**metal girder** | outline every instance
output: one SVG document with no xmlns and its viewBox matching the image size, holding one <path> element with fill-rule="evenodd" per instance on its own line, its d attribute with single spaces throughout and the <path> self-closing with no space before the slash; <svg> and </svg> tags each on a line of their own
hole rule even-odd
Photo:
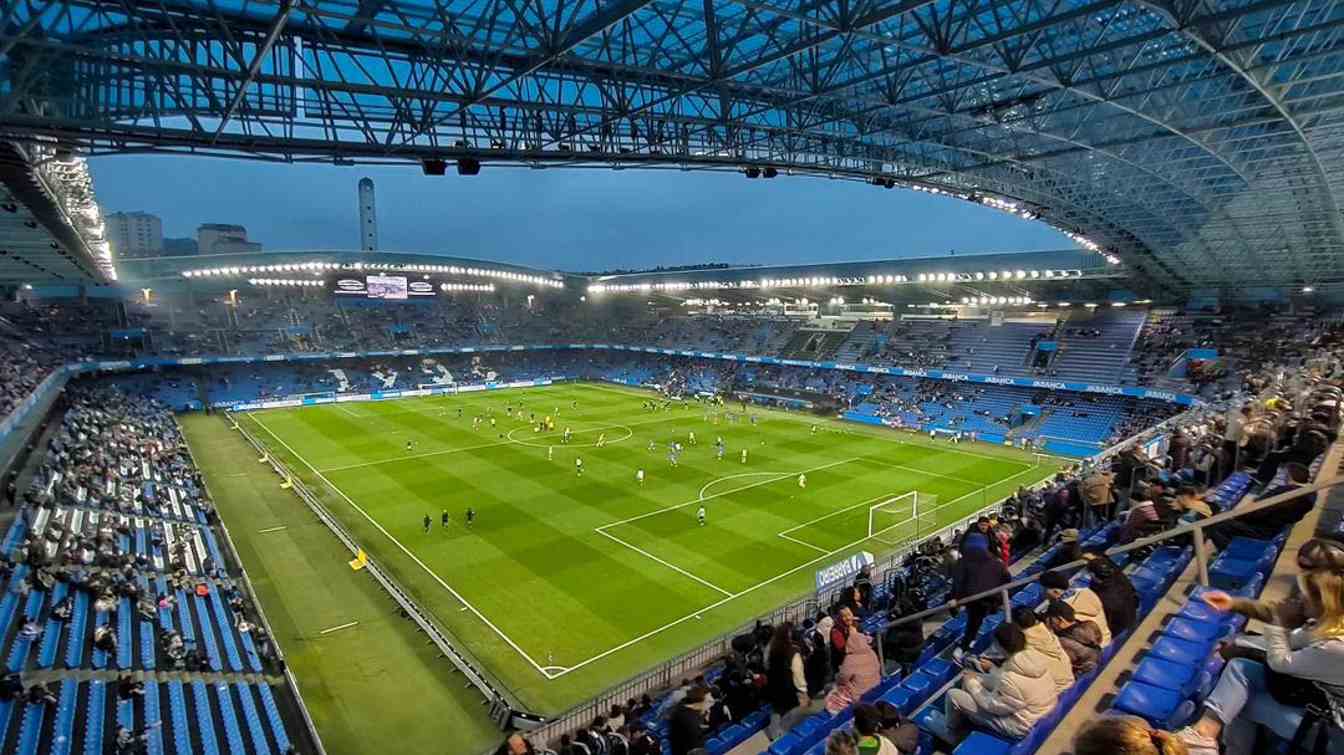
<svg viewBox="0 0 1344 755">
<path fill-rule="evenodd" d="M 1160 284 L 1179 286 L 1316 283 L 1344 275 L 1344 238 L 1334 193 L 1344 182 L 1344 169 L 1328 158 L 1344 147 L 1344 0 L 433 0 L 236 0 L 160 0 L 150 5 L 107 0 L 52 0 L 7 6 L 0 29 L 0 134 L 22 139 L 51 135 L 94 152 L 165 150 L 282 160 L 413 161 L 431 157 L 538 166 L 628 166 L 731 170 L 753 165 L 800 173 L 886 181 L 1017 203 L 1029 214 L 1086 237 Z"/>
</svg>

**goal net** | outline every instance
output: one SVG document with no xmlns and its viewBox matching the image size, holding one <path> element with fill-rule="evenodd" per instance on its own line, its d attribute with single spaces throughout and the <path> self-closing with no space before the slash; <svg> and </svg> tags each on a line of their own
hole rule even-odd
<svg viewBox="0 0 1344 755">
<path fill-rule="evenodd" d="M 882 543 L 893 546 L 917 540 L 924 535 L 937 530 L 937 496 L 913 491 L 887 499 L 868 507 L 868 537 Z"/>
</svg>

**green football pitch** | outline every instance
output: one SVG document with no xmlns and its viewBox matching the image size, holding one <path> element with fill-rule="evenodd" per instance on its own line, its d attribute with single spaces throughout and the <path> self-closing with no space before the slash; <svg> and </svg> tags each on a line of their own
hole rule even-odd
<svg viewBox="0 0 1344 755">
<path fill-rule="evenodd" d="M 249 413 L 236 420 L 292 467 L 361 542 L 490 674 L 532 710 L 552 715 L 810 591 L 816 570 L 862 549 L 881 555 L 1055 473 L 1057 463 L 1011 449 L 942 441 L 784 412 L 753 410 L 759 421 L 729 420 L 736 406 L 715 410 L 695 402 L 649 411 L 650 393 L 596 384 L 565 385 L 374 403 L 345 403 Z M 537 433 L 530 419 L 556 416 L 555 431 Z M 673 441 L 685 447 L 675 467 L 667 457 Z M 208 467 L 211 449 L 193 449 Z M 727 448 L 721 459 L 714 448 L 717 436 Z M 464 517 L 469 506 L 477 515 L 469 526 Z"/>
</svg>

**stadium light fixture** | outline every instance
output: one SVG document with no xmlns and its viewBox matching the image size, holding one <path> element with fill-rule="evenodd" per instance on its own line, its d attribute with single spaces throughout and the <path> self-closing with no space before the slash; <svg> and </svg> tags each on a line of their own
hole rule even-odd
<svg viewBox="0 0 1344 755">
<path fill-rule="evenodd" d="M 1312 294 L 1316 289 L 1312 286 L 1303 286 L 1300 293 L 1307 294 Z"/>
<path fill-rule="evenodd" d="M 997 279 L 997 274 L 995 271 L 991 271 L 987 273 L 988 280 L 993 281 Z"/>
</svg>

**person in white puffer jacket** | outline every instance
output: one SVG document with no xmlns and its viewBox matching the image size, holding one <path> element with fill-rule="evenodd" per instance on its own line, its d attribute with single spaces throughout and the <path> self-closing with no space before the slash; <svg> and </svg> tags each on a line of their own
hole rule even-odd
<svg viewBox="0 0 1344 755">
<path fill-rule="evenodd" d="M 974 725 L 1010 739 L 1020 739 L 1027 735 L 1036 722 L 1048 715 L 1058 703 L 1058 694 L 1055 682 L 1050 673 L 1049 659 L 1039 651 L 1028 648 L 1024 632 L 1013 623 L 1003 623 L 995 631 L 995 640 L 1007 655 L 1003 663 L 989 673 L 970 672 L 963 677 L 962 688 L 948 691 L 946 702 L 946 724 L 949 737 L 955 741 L 962 739 L 970 726 Z"/>
<path fill-rule="evenodd" d="M 1016 606 L 1012 612 L 1013 623 L 1023 630 L 1028 649 L 1039 651 L 1047 660 L 1047 667 L 1056 687 L 1057 692 L 1061 694 L 1073 684 L 1075 679 L 1070 659 L 1056 636 L 1037 616 L 1029 606 Z"/>
</svg>

